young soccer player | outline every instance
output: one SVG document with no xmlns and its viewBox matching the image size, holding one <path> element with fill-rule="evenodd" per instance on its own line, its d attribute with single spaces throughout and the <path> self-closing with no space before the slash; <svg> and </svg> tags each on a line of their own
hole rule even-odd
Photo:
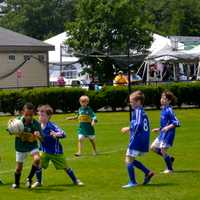
<svg viewBox="0 0 200 200">
<path fill-rule="evenodd" d="M 130 103 L 133 110 L 132 113 L 132 117 L 130 125 L 130 127 L 125 127 L 121 129 L 122 133 L 130 133 L 130 140 L 126 154 L 125 160 L 130 181 L 127 185 L 122 186 L 122 188 L 128 188 L 137 186 L 137 184 L 134 171 L 135 167 L 141 170 L 144 174 L 144 180 L 143 185 L 145 185 L 149 183 L 151 179 L 154 175 L 154 173 L 143 165 L 142 163 L 135 159 L 137 158 L 137 157 L 142 155 L 149 151 L 149 147 L 150 129 L 148 117 L 143 108 L 144 98 L 144 94 L 140 91 L 135 91 L 137 92 L 133 92 L 130 96 Z"/>
<path fill-rule="evenodd" d="M 40 121 L 43 132 L 43 139 L 41 142 L 41 152 L 42 150 L 41 158 L 41 162 L 42 168 L 47 169 L 50 161 L 52 162 L 57 170 L 64 170 L 71 179 L 75 185 L 77 185 L 81 186 L 84 184 L 78 179 L 77 179 L 72 169 L 67 166 L 66 160 L 63 154 L 63 148 L 59 140 L 65 138 L 66 136 L 64 131 L 62 130 L 55 124 L 50 121 L 51 117 L 53 113 L 53 109 L 48 105 L 43 105 L 38 108 L 39 114 L 39 121 Z M 42 172 L 37 170 L 36 174 L 37 182 L 31 186 L 34 188 L 40 186 L 42 181 Z"/>
<path fill-rule="evenodd" d="M 33 176 L 34 176 L 36 171 L 40 171 L 40 158 L 38 146 L 38 142 L 37 141 L 40 136 L 41 138 L 41 127 L 38 121 L 33 118 L 34 114 L 34 107 L 32 103 L 26 103 L 23 108 L 22 115 L 22 116 L 18 118 L 23 121 L 24 127 L 24 134 L 23 134 L 19 137 L 17 136 L 15 140 L 16 158 L 15 182 L 12 186 L 13 190 L 20 187 L 20 179 L 23 167 L 23 164 L 28 155 L 31 155 L 33 159 L 33 162 L 31 170 L 27 178 L 26 186 L 31 189 L 32 180 Z"/>
<path fill-rule="evenodd" d="M 78 119 L 80 123 L 79 125 L 78 132 L 78 152 L 74 155 L 77 156 L 81 156 L 83 147 L 83 143 L 86 138 L 88 138 L 92 145 L 93 149 L 93 155 L 95 155 L 97 154 L 96 147 L 96 140 L 94 127 L 97 121 L 96 115 L 91 108 L 91 107 L 88 106 L 89 102 L 89 97 L 84 95 L 85 96 L 81 96 L 79 100 L 81 107 L 79 108 L 78 115 L 74 117 L 70 117 L 66 119 L 71 120 Z"/>
<path fill-rule="evenodd" d="M 162 172 L 166 174 L 174 172 L 173 171 L 173 167 L 174 157 L 170 156 L 167 152 L 167 150 L 171 147 L 172 147 L 175 136 L 175 132 L 176 128 L 180 126 L 180 122 L 179 121 L 176 117 L 171 106 L 176 99 L 176 98 L 173 93 L 169 91 L 166 91 L 162 93 L 160 102 L 162 107 L 160 119 L 160 128 L 154 128 L 152 131 L 156 133 L 160 132 L 159 136 L 154 141 L 151 146 L 151 150 L 152 150 L 159 155 L 162 156 L 166 164 L 167 169 Z"/>
</svg>

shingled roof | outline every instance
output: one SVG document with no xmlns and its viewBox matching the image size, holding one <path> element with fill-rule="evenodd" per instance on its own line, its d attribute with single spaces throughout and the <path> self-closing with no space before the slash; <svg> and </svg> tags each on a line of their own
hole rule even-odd
<svg viewBox="0 0 200 200">
<path fill-rule="evenodd" d="M 48 44 L 41 41 L 24 35 L 19 33 L 14 32 L 10 30 L 0 27 L 0 51 L 27 51 L 36 52 L 49 51 L 54 50 L 54 46 Z"/>
</svg>

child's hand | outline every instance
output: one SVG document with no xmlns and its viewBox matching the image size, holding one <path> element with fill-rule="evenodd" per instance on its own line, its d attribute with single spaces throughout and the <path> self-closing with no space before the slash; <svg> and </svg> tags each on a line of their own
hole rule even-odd
<svg viewBox="0 0 200 200">
<path fill-rule="evenodd" d="M 51 131 L 50 134 L 50 136 L 54 137 L 52 138 L 57 138 L 57 133 L 53 131 Z"/>
<path fill-rule="evenodd" d="M 37 137 L 37 138 L 41 136 L 40 132 L 39 131 L 35 131 L 33 134 L 33 136 Z"/>
<path fill-rule="evenodd" d="M 121 129 L 121 132 L 124 133 L 124 134 L 129 132 L 130 130 L 130 128 L 129 127 L 125 127 Z"/>
<path fill-rule="evenodd" d="M 94 126 L 96 125 L 96 121 L 94 120 L 92 120 L 91 125 Z"/>
<path fill-rule="evenodd" d="M 156 133 L 160 132 L 160 128 L 155 128 L 151 130 L 153 131 L 152 132 Z"/>
</svg>

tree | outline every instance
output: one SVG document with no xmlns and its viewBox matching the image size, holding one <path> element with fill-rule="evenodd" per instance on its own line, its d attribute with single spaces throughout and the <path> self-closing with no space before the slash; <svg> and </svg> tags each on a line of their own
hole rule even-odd
<svg viewBox="0 0 200 200">
<path fill-rule="evenodd" d="M 67 42 L 76 52 L 90 55 L 90 54 L 94 53 L 107 54 L 127 54 L 129 49 L 140 51 L 145 50 L 150 44 L 152 37 L 150 30 L 151 26 L 148 22 L 148 18 L 144 9 L 144 1 L 142 0 L 83 0 L 78 0 L 76 7 L 76 18 L 74 22 L 67 23 L 66 28 L 68 33 L 70 37 Z M 94 58 L 90 64 L 97 65 L 98 60 L 97 58 L 95 62 Z M 102 66 L 106 72 L 106 67 L 113 67 L 111 66 Z"/>
<path fill-rule="evenodd" d="M 70 21 L 74 19 L 74 8 L 75 0 L 50 0 L 52 1 L 46 0 L 5 0 L 6 6 L 4 10 L 5 15 L 0 19 L 0 25 L 6 28 L 37 38 L 43 40 L 48 37 L 52 35 L 58 34 L 64 31 L 66 21 Z"/>
</svg>

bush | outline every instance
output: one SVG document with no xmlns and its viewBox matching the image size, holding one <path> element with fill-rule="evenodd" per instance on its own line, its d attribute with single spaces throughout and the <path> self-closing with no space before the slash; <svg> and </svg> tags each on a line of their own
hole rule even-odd
<svg viewBox="0 0 200 200">
<path fill-rule="evenodd" d="M 93 91 L 87 91 L 83 89 L 79 88 L 37 88 L 33 89 L 13 90 L 0 90 L 0 110 L 1 112 L 14 114 L 14 112 L 20 110 L 25 102 L 32 102 L 36 106 L 43 104 L 48 104 L 52 106 L 54 110 L 59 109 L 65 112 L 73 112 L 78 109 L 79 105 L 79 97 L 85 94 L 90 97 L 90 105 L 95 111 L 103 107 L 111 107 L 114 112 L 118 107 L 122 109 L 127 106 L 128 98 L 128 91 L 127 87 L 104 87 L 101 91 L 97 92 Z M 145 106 L 153 106 L 159 108 L 160 106 L 160 97 L 161 93 L 165 90 L 170 90 L 176 95 L 178 100 L 177 103 L 178 106 L 182 106 L 183 104 L 190 105 L 200 106 L 200 82 L 194 82 L 192 83 L 178 83 L 158 85 L 144 86 L 135 86 L 131 89 L 134 91 L 139 89 L 145 93 Z"/>
</svg>

